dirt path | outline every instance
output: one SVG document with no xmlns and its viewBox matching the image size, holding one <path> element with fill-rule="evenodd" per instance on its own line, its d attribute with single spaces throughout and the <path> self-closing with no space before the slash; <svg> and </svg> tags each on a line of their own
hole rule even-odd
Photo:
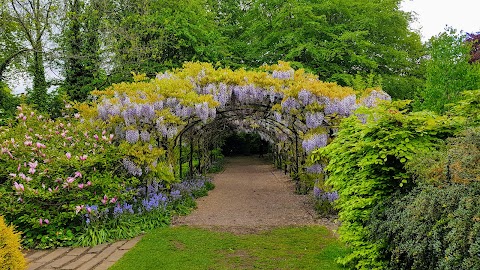
<svg viewBox="0 0 480 270">
<path fill-rule="evenodd" d="M 210 191 L 208 196 L 198 200 L 198 208 L 190 215 L 178 218 L 174 221 L 174 225 L 186 225 L 202 227 L 212 227 L 237 233 L 244 233 L 253 232 L 274 227 L 290 225 L 303 225 L 320 224 L 332 229 L 336 227 L 333 223 L 325 219 L 317 219 L 311 205 L 309 205 L 307 196 L 294 194 L 294 187 L 292 181 L 279 170 L 263 160 L 255 157 L 236 157 L 227 159 L 224 172 L 214 175 L 215 190 Z"/>
</svg>

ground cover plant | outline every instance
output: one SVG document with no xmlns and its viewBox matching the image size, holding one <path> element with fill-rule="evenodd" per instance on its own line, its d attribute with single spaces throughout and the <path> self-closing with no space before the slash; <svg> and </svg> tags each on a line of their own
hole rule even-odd
<svg viewBox="0 0 480 270">
<path fill-rule="evenodd" d="M 323 227 L 312 226 L 310 227 L 293 227 L 279 228 L 257 234 L 237 235 L 225 232 L 218 232 L 204 229 L 184 227 L 162 228 L 153 230 L 146 234 L 138 244 L 110 269 L 154 269 L 158 268 L 165 269 L 330 269 L 342 269 L 339 265 L 335 263 L 335 258 L 344 254 L 346 249 L 329 230 Z"/>
</svg>

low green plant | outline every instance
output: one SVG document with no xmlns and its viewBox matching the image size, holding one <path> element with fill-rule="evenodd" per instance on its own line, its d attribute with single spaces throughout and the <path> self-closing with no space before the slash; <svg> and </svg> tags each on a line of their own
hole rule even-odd
<svg viewBox="0 0 480 270">
<path fill-rule="evenodd" d="M 20 240 L 20 234 L 15 232 L 12 226 L 7 226 L 3 217 L 0 214 L 0 270 L 20 270 L 27 269 L 27 263 L 25 257 L 21 251 Z"/>
</svg>

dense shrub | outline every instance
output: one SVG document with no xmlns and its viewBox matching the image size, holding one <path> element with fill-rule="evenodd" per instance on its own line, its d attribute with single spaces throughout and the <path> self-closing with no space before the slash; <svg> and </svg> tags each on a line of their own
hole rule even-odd
<svg viewBox="0 0 480 270">
<path fill-rule="evenodd" d="M 20 249 L 20 235 L 14 232 L 13 226 L 6 226 L 3 216 L 0 215 L 0 269 L 5 270 L 22 270 L 27 268 L 27 263 Z"/>
<path fill-rule="evenodd" d="M 454 117 L 443 117 L 427 112 L 414 113 L 408 111 L 408 102 L 403 101 L 385 104 L 373 109 L 358 109 L 357 114 L 342 121 L 337 138 L 326 147 L 315 151 L 312 156 L 314 162 L 328 159 L 328 165 L 326 169 L 329 175 L 326 184 L 332 186 L 339 194 L 339 199 L 336 203 L 342 224 L 339 231 L 342 240 L 350 245 L 352 252 L 340 261 L 342 264 L 359 269 L 378 269 L 386 266 L 382 251 L 384 244 L 373 237 L 372 233 L 368 228 L 371 213 L 374 208 L 396 192 L 408 192 L 414 185 L 409 174 L 404 167 L 405 163 L 413 158 L 419 151 L 433 151 L 442 140 L 454 133 L 460 120 Z"/>
<path fill-rule="evenodd" d="M 450 269 L 455 270 L 466 269 L 480 269 L 480 181 L 471 185 L 457 184 L 447 184 L 440 187 L 432 185 L 421 186 L 415 189 L 407 195 L 399 194 L 387 202 L 386 206 L 378 207 L 372 216 L 372 236 L 386 246 L 381 255 L 389 260 L 388 266 L 392 269 Z"/>
<path fill-rule="evenodd" d="M 113 137 L 105 130 L 90 129 L 87 123 L 82 123 L 78 114 L 52 121 L 45 115 L 40 115 L 25 107 L 20 107 L 15 121 L 0 129 L 0 139 L 1 147 L 0 164 L 2 168 L 0 172 L 0 207 L 6 219 L 14 224 L 24 235 L 24 244 L 28 247 L 47 247 L 73 244 L 75 235 L 82 231 L 82 221 L 77 210 L 79 206 L 97 204 L 106 196 L 110 200 L 101 206 L 106 207 L 112 204 L 112 200 L 122 200 L 132 197 L 130 193 L 122 191 L 127 187 L 138 185 L 138 180 L 126 175 L 121 165 L 122 149 L 112 143 Z"/>
<path fill-rule="evenodd" d="M 8 125 L 0 129 L 0 140 L 1 144 L 0 165 L 4 170 L 0 171 L 0 207 L 7 220 L 15 224 L 24 234 L 23 244 L 27 247 L 47 248 L 57 246 L 98 244 L 116 239 L 131 237 L 151 228 L 169 224 L 171 214 L 188 212 L 195 204 L 193 198 L 205 195 L 212 185 L 207 179 L 197 178 L 173 185 L 167 181 L 168 187 L 163 187 L 164 179 L 159 177 L 160 173 L 153 169 L 139 172 L 138 167 L 129 160 L 132 150 L 137 156 L 142 153 L 137 146 L 115 140 L 115 136 L 100 124 L 85 120 L 78 113 L 70 114 L 51 120 L 45 115 L 41 115 L 25 107 L 19 107 L 16 119 Z M 149 155 L 159 154 L 152 149 Z"/>
</svg>

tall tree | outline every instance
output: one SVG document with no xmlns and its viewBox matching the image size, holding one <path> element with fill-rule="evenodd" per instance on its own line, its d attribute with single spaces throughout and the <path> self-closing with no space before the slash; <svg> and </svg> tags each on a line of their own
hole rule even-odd
<svg viewBox="0 0 480 270">
<path fill-rule="evenodd" d="M 47 109 L 47 84 L 45 76 L 44 58 L 46 37 L 48 32 L 51 28 L 53 16 L 56 9 L 56 5 L 55 0 L 8 0 L 8 4 L 3 0 L 3 4 L 8 8 L 8 12 L 4 13 L 16 28 L 15 37 L 19 39 L 21 43 L 27 45 L 24 49 L 30 52 L 29 68 L 28 70 L 33 78 L 33 88 L 29 95 L 33 103 L 41 110 Z"/>
<path fill-rule="evenodd" d="M 465 42 L 465 35 L 459 33 L 454 29 L 447 29 L 446 31 L 430 39 L 427 45 L 430 60 L 427 61 L 426 86 L 420 93 L 421 99 L 417 105 L 418 109 L 426 109 L 438 112 L 444 112 L 446 109 L 445 105 L 459 100 L 461 92 L 465 90 L 475 90 L 480 88 L 480 65 L 476 63 L 470 64 L 471 56 L 471 44 Z"/>
<path fill-rule="evenodd" d="M 3 54 L 0 54 L 0 83 L 4 80 L 5 73 L 8 71 L 9 67 L 13 64 L 17 64 L 20 62 L 14 61 L 29 50 L 22 45 L 21 41 L 16 34 L 18 28 L 16 24 L 12 22 L 11 17 L 9 11 L 8 4 L 4 0 L 0 2 L 0 50 Z"/>
<path fill-rule="evenodd" d="M 387 77 L 404 78 L 415 77 L 422 79 L 423 73 L 417 67 L 424 54 L 419 35 L 409 30 L 408 25 L 411 16 L 399 9 L 400 0 L 337 0 L 325 1 L 303 0 L 252 0 L 249 5 L 243 5 L 244 15 L 240 20 L 242 26 L 240 34 L 233 32 L 234 36 L 228 36 L 232 40 L 237 41 L 232 53 L 251 67 L 264 63 L 274 63 L 280 59 L 292 62 L 317 74 L 322 80 L 336 81 L 344 85 L 350 85 L 357 74 L 364 76 L 372 73 Z"/>
<path fill-rule="evenodd" d="M 175 1 L 161 0 L 144 0 L 138 1 L 112 0 L 108 20 L 108 25 L 106 33 L 108 37 L 107 45 L 114 59 L 112 74 L 113 80 L 118 81 L 129 79 L 131 72 L 143 72 L 151 76 L 160 71 L 181 66 L 184 61 L 203 61 L 216 62 L 222 60 L 222 47 L 218 45 L 223 41 L 217 29 L 214 15 L 206 0 L 179 0 Z"/>
<path fill-rule="evenodd" d="M 62 87 L 72 100 L 83 101 L 87 99 L 91 91 L 100 86 L 100 82 L 99 78 L 101 73 L 100 65 L 101 61 L 100 56 L 100 24 L 105 11 L 105 1 L 93 1 L 69 0 L 66 2 L 67 10 L 64 20 L 66 22 L 66 26 L 63 30 L 61 42 L 63 48 L 64 62 L 64 70 L 65 79 Z"/>
</svg>

